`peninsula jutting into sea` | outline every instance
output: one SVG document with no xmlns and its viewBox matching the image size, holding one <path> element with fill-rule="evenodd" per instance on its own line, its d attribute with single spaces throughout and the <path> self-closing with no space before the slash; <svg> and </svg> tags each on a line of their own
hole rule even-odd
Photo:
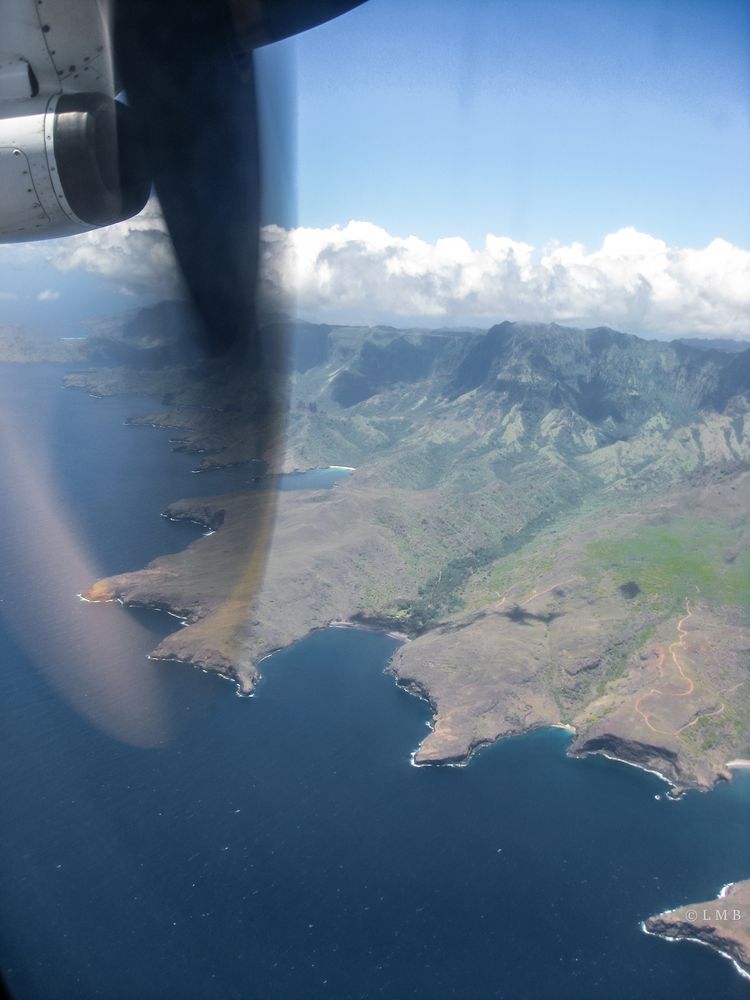
<svg viewBox="0 0 750 1000">
<path fill-rule="evenodd" d="M 671 941 L 692 941 L 707 945 L 732 961 L 742 976 L 750 980 L 750 924 L 748 917 L 750 910 L 750 880 L 727 884 L 716 899 L 687 905 L 648 918 L 644 924 L 644 930 L 648 933 L 657 935 Z"/>
<path fill-rule="evenodd" d="M 248 491 L 212 497 L 209 474 L 203 500 L 175 500 L 163 514 L 204 524 L 211 534 L 138 570 L 91 582 L 84 598 L 168 610 L 186 622 L 152 651 L 153 659 L 181 661 L 231 677 L 244 694 L 253 691 L 263 658 L 336 620 L 383 628 L 406 636 L 387 668 L 398 683 L 431 703 L 432 729 L 414 753 L 415 764 L 465 763 L 484 745 L 546 725 L 570 728 L 572 755 L 604 754 L 658 773 L 670 784 L 670 795 L 709 789 L 750 758 L 750 531 L 746 515 L 750 498 L 750 351 L 730 353 L 677 342 L 648 341 L 610 330 L 503 322 L 484 331 L 406 331 L 297 324 L 288 440 L 282 461 Z M 215 379 L 216 406 L 194 408 L 195 374 L 172 363 L 141 366 L 131 350 L 126 364 L 67 375 L 66 385 L 100 395 L 136 392 L 154 397 L 154 410 L 137 421 L 175 430 L 174 446 L 194 453 L 202 471 L 269 457 L 245 446 L 243 387 L 236 374 Z M 243 582 L 254 520 L 263 515 L 275 473 L 336 465 L 356 470 L 332 490 L 281 494 L 264 587 L 249 616 L 243 612 Z M 746 963 L 746 951 L 728 949 L 723 935 L 677 933 L 700 938 Z M 665 915 L 649 920 L 648 929 L 663 933 Z"/>
</svg>

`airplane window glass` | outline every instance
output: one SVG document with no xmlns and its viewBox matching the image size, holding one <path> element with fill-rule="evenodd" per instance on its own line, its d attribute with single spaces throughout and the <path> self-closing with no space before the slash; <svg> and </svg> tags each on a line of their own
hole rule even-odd
<svg viewBox="0 0 750 1000">
<path fill-rule="evenodd" d="M 0 8 L 0 505 L 0 975 L 9 995 L 22 1000 L 166 998 L 518 1000 L 744 997 L 750 972 L 750 10 L 737 0 L 463 1 L 13 0 Z"/>
</svg>

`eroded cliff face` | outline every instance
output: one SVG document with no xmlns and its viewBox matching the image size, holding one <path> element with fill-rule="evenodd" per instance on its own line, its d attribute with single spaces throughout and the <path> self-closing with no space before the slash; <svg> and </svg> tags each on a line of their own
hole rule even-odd
<svg viewBox="0 0 750 1000">
<path fill-rule="evenodd" d="M 716 899 L 692 904 L 649 917 L 644 923 L 644 929 L 649 933 L 671 940 L 683 940 L 703 943 L 731 959 L 742 974 L 750 980 L 750 879 L 728 885 Z"/>
</svg>

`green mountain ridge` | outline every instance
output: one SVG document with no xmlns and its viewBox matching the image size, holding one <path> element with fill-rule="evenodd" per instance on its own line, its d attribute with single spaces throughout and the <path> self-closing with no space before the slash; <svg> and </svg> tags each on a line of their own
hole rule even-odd
<svg viewBox="0 0 750 1000">
<path fill-rule="evenodd" d="M 386 476 L 408 485 L 407 463 L 413 468 L 413 486 L 433 486 L 462 465 L 479 486 L 524 460 L 537 461 L 540 453 L 566 461 L 611 445 L 723 417 L 739 430 L 747 410 L 750 381 L 750 350 L 735 356 L 686 347 L 682 344 L 647 341 L 603 328 L 585 331 L 559 327 L 503 323 L 483 335 L 379 334 L 356 345 L 330 334 L 327 361 L 295 376 L 296 409 L 292 411 L 289 448 L 299 466 L 323 464 L 333 448 L 344 449 L 332 459 L 355 465 L 394 453 L 399 471 L 385 469 Z M 727 440 L 727 460 L 738 457 L 736 445 Z M 421 479 L 418 470 L 427 464 L 430 476 Z M 359 398 L 352 402 L 354 386 Z"/>
</svg>

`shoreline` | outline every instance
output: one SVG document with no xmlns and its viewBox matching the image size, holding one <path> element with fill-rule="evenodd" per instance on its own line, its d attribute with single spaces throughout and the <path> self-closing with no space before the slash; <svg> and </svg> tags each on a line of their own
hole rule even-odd
<svg viewBox="0 0 750 1000">
<path fill-rule="evenodd" d="M 311 629 L 308 635 L 326 628 L 341 629 L 349 629 L 382 634 L 403 643 L 407 643 L 412 641 L 410 637 L 405 633 L 400 632 L 396 630 L 389 630 L 374 624 L 370 624 L 363 622 L 359 622 L 346 619 L 333 619 L 325 625 Z M 302 641 L 306 636 L 301 639 L 296 641 Z"/>
<path fill-rule="evenodd" d="M 582 759 L 586 757 L 590 757 L 597 756 L 632 767 L 644 772 L 652 774 L 664 781 L 669 787 L 666 797 L 669 801 L 678 801 L 692 788 L 698 789 L 698 786 L 683 787 L 678 785 L 671 779 L 656 769 L 647 767 L 641 764 L 615 756 L 602 750 L 595 750 L 570 754 L 570 756 Z"/>
<path fill-rule="evenodd" d="M 262 654 L 256 662 L 257 674 L 252 680 L 244 681 L 235 669 L 227 670 L 226 666 L 212 666 L 171 657 L 149 656 L 155 662 L 173 661 L 224 677 L 235 684 L 239 697 L 250 697 L 261 679 L 260 664 L 281 650 L 290 648 L 317 631 L 332 628 L 378 633 L 401 643 L 412 642 L 410 635 L 374 623 L 355 621 L 348 619 L 333 619 L 322 625 L 316 626 L 287 646 L 273 648 Z M 410 754 L 410 764 L 415 767 L 466 767 L 483 750 L 504 740 L 543 729 L 560 729 L 575 737 L 578 731 L 570 723 L 550 722 L 537 724 L 510 732 L 496 738 L 481 739 L 472 743 L 463 754 L 450 758 L 421 761 L 416 759 L 421 743 Z M 668 786 L 665 797 L 668 801 L 677 802 L 690 790 L 710 791 L 718 782 L 707 788 L 697 785 L 678 783 L 658 770 L 601 750 L 578 752 L 567 750 L 566 755 L 575 759 L 598 756 L 656 776 Z M 427 690 L 414 679 L 402 678 L 392 669 L 390 656 L 383 671 L 392 677 L 397 685 L 409 694 L 422 700 L 430 707 L 432 718 L 426 724 L 434 733 L 434 720 L 439 711 Z M 123 606 L 165 613 L 179 621 L 181 628 L 193 623 L 189 615 L 152 604 L 126 604 L 119 596 L 96 602 L 78 593 L 79 600 L 89 604 L 118 602 Z M 729 762 L 727 766 L 750 768 L 750 761 L 740 759 Z"/>
<path fill-rule="evenodd" d="M 645 919 L 640 925 L 642 932 L 647 935 L 670 943 L 690 942 L 699 944 L 707 948 L 714 953 L 731 962 L 735 969 L 742 978 L 750 981 L 750 971 L 746 968 L 732 955 L 728 952 L 700 938 L 686 935 L 669 935 L 648 930 Z M 667 913 L 671 911 L 663 911 Z"/>
</svg>

